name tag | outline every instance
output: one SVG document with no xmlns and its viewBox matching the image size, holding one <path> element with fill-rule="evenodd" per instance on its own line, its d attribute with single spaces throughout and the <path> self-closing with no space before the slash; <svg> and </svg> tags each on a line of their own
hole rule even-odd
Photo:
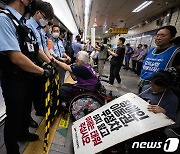
<svg viewBox="0 0 180 154">
<path fill-rule="evenodd" d="M 28 42 L 27 41 L 27 45 L 29 52 L 34 52 L 34 48 L 33 44 L 31 44 Z"/>
</svg>

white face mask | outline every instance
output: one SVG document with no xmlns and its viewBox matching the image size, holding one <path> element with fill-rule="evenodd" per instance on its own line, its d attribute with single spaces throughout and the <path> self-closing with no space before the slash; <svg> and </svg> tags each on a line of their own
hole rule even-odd
<svg viewBox="0 0 180 154">
<path fill-rule="evenodd" d="M 44 27 L 44 25 L 45 27 L 48 23 L 49 22 L 41 18 L 40 20 L 39 18 L 39 22 L 40 26 Z"/>
<path fill-rule="evenodd" d="M 54 38 L 58 38 L 59 37 L 59 33 L 55 32 L 53 33 L 52 34 L 52 35 Z"/>
</svg>

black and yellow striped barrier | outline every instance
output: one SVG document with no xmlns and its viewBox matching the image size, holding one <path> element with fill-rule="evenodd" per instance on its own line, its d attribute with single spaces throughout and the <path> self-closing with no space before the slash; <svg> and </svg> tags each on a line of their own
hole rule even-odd
<svg viewBox="0 0 180 154">
<path fill-rule="evenodd" d="M 55 117 L 57 115 L 60 104 L 60 99 L 59 101 L 60 94 L 59 89 L 60 91 L 60 80 L 59 75 L 57 72 L 55 75 L 55 82 L 57 86 L 55 87 L 58 87 L 54 90 L 56 90 L 56 95 L 57 93 L 56 98 L 56 103 L 57 101 L 56 106 L 57 104 L 56 109 L 54 115 Z"/>
<path fill-rule="evenodd" d="M 49 135 L 49 131 L 51 124 L 54 120 L 56 115 L 57 115 L 60 103 L 59 96 L 60 84 L 59 79 L 60 81 L 59 75 L 57 70 L 53 69 L 53 76 L 50 78 L 48 78 L 46 83 L 45 84 L 45 99 L 46 115 L 46 124 L 45 129 L 44 146 L 44 150 L 45 154 L 47 152 L 48 144 Z"/>
<path fill-rule="evenodd" d="M 53 76 L 47 79 L 46 78 L 46 82 L 43 88 L 44 90 L 44 94 L 43 98 L 45 103 L 46 114 L 44 119 L 41 123 L 39 127 L 36 132 L 37 135 L 39 135 L 39 140 L 35 142 L 30 142 L 24 152 L 24 154 L 40 154 L 44 153 L 47 154 L 50 148 L 52 141 L 60 120 L 60 116 L 56 116 L 59 115 L 60 102 L 59 98 L 60 92 L 60 80 L 61 80 L 65 77 L 60 78 L 59 72 L 57 70 L 53 70 Z"/>
<path fill-rule="evenodd" d="M 44 149 L 45 153 L 47 151 L 48 143 L 49 135 L 50 121 L 50 107 L 51 93 L 50 82 L 50 78 L 48 78 L 46 83 L 45 84 L 45 95 L 47 96 L 45 100 L 46 116 L 45 114 L 46 123 L 45 130 L 44 145 Z"/>
</svg>

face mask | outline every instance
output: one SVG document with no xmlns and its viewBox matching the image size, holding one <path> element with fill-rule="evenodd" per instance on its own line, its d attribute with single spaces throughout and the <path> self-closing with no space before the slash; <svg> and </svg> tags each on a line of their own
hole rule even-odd
<svg viewBox="0 0 180 154">
<path fill-rule="evenodd" d="M 58 38 L 59 37 L 59 33 L 54 32 L 53 34 L 52 32 L 52 36 L 55 38 Z"/>
<path fill-rule="evenodd" d="M 40 20 L 39 18 L 39 22 L 40 26 L 44 27 L 44 25 L 45 27 L 48 23 L 49 22 L 41 18 Z"/>
</svg>

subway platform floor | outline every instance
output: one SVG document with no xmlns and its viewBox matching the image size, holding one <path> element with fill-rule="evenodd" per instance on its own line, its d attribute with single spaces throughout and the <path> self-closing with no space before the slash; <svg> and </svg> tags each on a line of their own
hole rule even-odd
<svg viewBox="0 0 180 154">
<path fill-rule="evenodd" d="M 121 80 L 122 80 L 120 85 L 118 84 L 116 80 L 115 81 L 113 87 L 112 85 L 112 90 L 114 87 L 113 95 L 118 96 L 120 96 L 130 92 L 137 94 L 138 90 L 138 83 L 139 77 L 130 70 L 126 70 L 122 67 L 120 72 Z M 53 142 L 52 142 L 49 154 L 73 154 L 74 152 L 73 148 L 71 127 L 72 125 L 72 120 L 71 122 L 70 120 L 69 125 L 67 132 L 67 136 L 65 138 L 57 131 L 56 131 Z M 109 75 L 110 65 L 107 61 L 104 67 L 104 71 L 103 74 L 109 77 Z M 107 80 L 109 79 L 105 77 L 104 77 L 101 78 Z M 102 81 L 102 84 L 108 85 L 106 83 Z"/>
<path fill-rule="evenodd" d="M 61 118 L 62 117 L 58 118 L 56 123 L 57 123 L 56 127 L 53 126 L 54 132 L 52 136 L 52 141 L 48 144 L 50 145 L 48 153 L 51 154 L 74 154 L 71 131 L 72 122 L 70 119 L 68 127 L 62 130 L 59 124 L 61 120 Z M 125 70 L 122 66 L 120 73 L 121 79 L 122 81 L 120 85 L 119 86 L 116 80 L 113 86 L 112 85 L 112 90 L 114 87 L 113 95 L 120 96 L 130 92 L 137 94 L 138 92 L 138 85 L 139 77 L 130 70 Z M 41 154 L 41 152 L 37 152 L 35 149 L 31 150 L 32 149 L 27 150 L 28 146 L 29 146 L 27 142 L 23 142 L 25 143 L 19 143 L 20 149 L 20 153 L 23 154 Z M 38 122 L 38 123 L 41 127 L 41 123 L 43 123 L 43 117 L 39 117 L 35 116 L 35 111 L 33 110 L 31 114 L 32 114 L 33 119 Z M 110 65 L 107 61 L 104 67 L 104 75 L 109 76 Z M 39 142 L 43 143 L 43 137 L 40 137 L 40 141 L 38 141 L 34 142 L 39 149 L 43 149 L 43 144 L 41 144 L 41 147 L 38 147 Z M 0 146 L 0 154 L 6 154 L 5 144 L 4 146 L 4 144 Z M 38 130 L 31 128 L 30 127 L 30 132 L 35 133 L 36 131 L 36 133 L 40 130 Z M 3 123 L 0 127 L 0 133 L 3 134 Z M 103 77 L 103 79 L 108 80 L 108 78 Z M 103 84 L 107 85 L 108 84 L 102 81 Z M 170 132 L 169 136 L 173 135 Z M 1 140 L 3 138 L 2 134 L 1 136 Z M 44 130 L 44 127 L 41 128 Z M 67 73 L 66 78 L 68 75 Z"/>
<path fill-rule="evenodd" d="M 72 154 L 74 153 L 72 139 L 71 131 L 72 121 L 70 120 L 68 128 L 67 128 L 64 137 L 60 131 L 59 133 L 58 128 L 55 132 L 54 137 L 51 143 L 50 142 L 51 145 L 48 153 L 51 154 Z M 120 96 L 129 92 L 133 92 L 133 93 L 137 94 L 138 90 L 137 84 L 138 84 L 139 77 L 129 70 L 128 71 L 121 68 L 120 74 L 122 81 L 121 85 L 119 86 L 116 80 L 112 88 L 114 87 L 113 95 L 118 96 Z M 37 152 L 33 150 L 31 152 L 27 152 L 30 150 L 27 150 L 28 143 L 26 142 L 22 142 L 24 143 L 19 143 L 20 151 L 20 153 L 29 154 L 38 154 Z M 43 117 L 39 117 L 35 115 L 35 111 L 33 110 L 31 114 L 34 120 L 40 125 L 43 121 Z M 104 70 L 103 74 L 109 77 L 109 74 L 110 66 L 109 62 L 106 62 L 105 66 L 104 64 Z M 6 154 L 6 149 L 4 144 L 1 144 L 0 147 L 0 153 L 2 154 Z M 3 140 L 3 130 L 4 126 L 2 122 L 1 129 L 1 140 Z M 30 128 L 30 132 L 35 133 L 36 131 L 36 134 L 38 130 L 33 128 Z M 42 141 L 34 142 L 36 144 L 43 141 L 43 139 L 41 136 L 40 139 Z M 107 85 L 108 84 L 102 81 L 102 85 L 103 84 Z M 108 80 L 108 78 L 104 78 L 102 79 Z M 66 78 L 68 75 L 67 73 Z M 42 146 L 41 149 L 43 148 Z"/>
</svg>

